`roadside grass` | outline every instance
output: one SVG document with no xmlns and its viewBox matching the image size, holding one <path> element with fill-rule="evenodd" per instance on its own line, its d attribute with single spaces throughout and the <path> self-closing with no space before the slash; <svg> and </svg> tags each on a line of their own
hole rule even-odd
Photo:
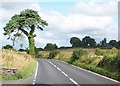
<svg viewBox="0 0 120 86">
<path fill-rule="evenodd" d="M 95 65 L 90 64 L 80 63 L 79 61 L 75 61 L 74 63 L 73 61 L 73 65 L 86 69 L 92 71 L 96 73 L 98 73 L 105 76 L 109 77 L 116 80 L 120 81 L 120 73 L 117 71 L 112 72 L 108 70 L 98 67 Z"/>
<path fill-rule="evenodd" d="M 33 56 L 26 54 L 28 53 L 15 51 L 9 50 L 0 50 L 0 53 L 2 53 L 2 58 L 0 60 L 2 67 L 3 68 L 16 68 L 17 69 L 16 73 L 15 73 L 11 75 L 6 74 L 2 73 L 2 79 L 5 80 L 13 80 L 20 79 L 24 79 L 32 75 L 35 69 L 36 65 L 36 59 L 32 57 Z"/>
<path fill-rule="evenodd" d="M 120 71 L 119 67 L 120 67 L 119 65 L 120 61 L 119 57 L 117 56 L 118 54 L 118 50 L 115 48 L 109 49 L 105 49 L 89 48 L 75 48 L 71 49 L 58 49 L 60 53 L 59 53 L 53 58 L 55 59 L 67 62 L 79 67 L 92 71 L 97 73 L 111 78 L 116 80 L 120 81 Z M 76 60 L 72 63 L 70 61 L 71 58 L 73 54 L 72 54 L 74 50 L 80 50 L 78 49 L 83 49 L 81 50 L 87 51 L 88 54 L 85 55 L 84 53 L 81 57 L 80 55 L 80 58 L 77 60 Z"/>
</svg>

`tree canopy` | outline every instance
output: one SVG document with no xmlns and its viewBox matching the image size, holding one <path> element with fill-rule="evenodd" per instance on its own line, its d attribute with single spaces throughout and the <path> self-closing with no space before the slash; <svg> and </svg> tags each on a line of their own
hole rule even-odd
<svg viewBox="0 0 120 86">
<path fill-rule="evenodd" d="M 39 16 L 38 12 L 31 9 L 27 9 L 21 12 L 19 13 L 21 14 L 15 14 L 9 21 L 3 29 L 4 29 L 4 35 L 8 35 L 9 36 L 8 39 L 12 39 L 18 37 L 22 36 L 20 35 L 24 35 L 28 38 L 29 44 L 29 53 L 32 55 L 34 55 L 35 51 L 34 53 L 34 37 L 36 37 L 36 34 L 34 33 L 36 28 L 37 29 L 43 30 L 44 27 L 48 25 L 48 23 Z"/>
<path fill-rule="evenodd" d="M 72 47 L 81 47 L 82 45 L 82 41 L 77 37 L 72 37 L 71 39 L 70 37 L 70 42 L 72 45 Z"/>
<path fill-rule="evenodd" d="M 55 44 L 49 43 L 47 43 L 44 49 L 47 50 L 54 50 L 58 48 L 59 47 Z"/>
</svg>

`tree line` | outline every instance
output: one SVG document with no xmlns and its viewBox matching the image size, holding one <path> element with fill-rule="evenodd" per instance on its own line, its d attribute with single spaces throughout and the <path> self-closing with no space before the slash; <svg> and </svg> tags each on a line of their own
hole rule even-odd
<svg viewBox="0 0 120 86">
<path fill-rule="evenodd" d="M 69 43 L 70 41 L 71 46 L 68 47 L 64 46 L 58 47 L 57 44 L 49 43 L 46 44 L 44 48 L 36 48 L 35 46 L 35 51 L 37 52 L 41 50 L 52 50 L 59 49 L 74 48 L 112 48 L 113 47 L 120 48 L 120 41 L 112 40 L 110 40 L 107 44 L 107 39 L 105 38 L 98 43 L 95 41 L 95 39 L 89 36 L 85 36 L 85 37 L 81 39 L 77 37 L 71 37 Z M 1 47 L 4 49 L 14 49 L 12 45 L 7 45 L 5 46 Z M 28 48 L 24 50 L 25 49 L 21 49 L 22 47 L 18 50 L 21 51 L 28 51 Z"/>
<path fill-rule="evenodd" d="M 92 38 L 89 36 L 84 36 L 86 37 L 82 38 L 82 41 L 80 38 L 76 37 L 71 37 L 70 40 L 70 44 L 73 46 L 70 47 L 62 46 L 58 48 L 59 47 L 55 44 L 50 43 L 46 44 L 45 48 L 43 49 L 48 50 L 60 49 L 71 48 L 80 48 L 78 47 L 85 48 L 110 48 L 114 47 L 119 48 L 120 46 L 120 41 L 112 40 L 110 40 L 107 44 L 107 39 L 105 38 L 98 43 L 96 42 L 94 38 Z"/>
</svg>

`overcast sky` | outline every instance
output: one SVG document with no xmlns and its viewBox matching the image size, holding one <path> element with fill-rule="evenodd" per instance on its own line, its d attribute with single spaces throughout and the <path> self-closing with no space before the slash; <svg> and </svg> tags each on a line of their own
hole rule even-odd
<svg viewBox="0 0 120 86">
<path fill-rule="evenodd" d="M 7 44 L 11 44 L 13 43 L 9 40 L 7 40 L 7 37 L 2 34 L 4 31 L 3 32 L 3 28 L 5 25 L 14 14 L 17 14 L 23 10 L 28 9 L 33 9 L 37 11 L 42 18 L 43 19 L 47 21 L 49 25 L 43 29 L 45 30 L 43 31 L 36 30 L 38 31 L 36 31 L 37 35 L 37 36 L 35 39 L 35 43 L 36 47 L 40 47 L 44 48 L 44 46 L 48 43 L 55 43 L 59 46 L 70 46 L 70 45 L 69 41 L 71 37 L 75 36 L 80 38 L 81 39 L 86 36 L 90 36 L 96 39 L 97 42 L 101 41 L 104 37 L 107 38 L 108 41 L 112 39 L 118 40 L 118 0 L 68 0 L 49 0 L 43 1 L 45 0 L 37 1 L 37 0 L 33 2 L 32 0 L 24 2 L 26 0 L 18 0 L 17 2 L 13 0 L 3 0 L 0 9 L 0 39 L 1 41 L 0 48 L 5 45 Z M 16 42 L 15 47 L 15 48 L 20 49 L 19 44 L 23 42 L 24 44 L 24 48 L 26 48 L 28 47 L 28 43 L 26 38 L 25 38 L 20 41 Z"/>
</svg>

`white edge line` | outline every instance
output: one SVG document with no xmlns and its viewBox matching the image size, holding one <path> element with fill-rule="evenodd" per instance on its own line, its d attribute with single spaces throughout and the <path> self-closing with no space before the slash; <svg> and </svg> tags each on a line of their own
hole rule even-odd
<svg viewBox="0 0 120 86">
<path fill-rule="evenodd" d="M 33 82 L 33 86 L 35 83 L 36 77 L 37 77 L 38 65 L 38 60 L 37 63 L 35 74 Z"/>
<path fill-rule="evenodd" d="M 77 66 L 69 64 L 74 67 L 88 72 L 104 78 L 116 82 L 116 83 L 120 83 L 119 81 L 110 78 L 91 71 L 93 71 L 88 70 L 78 67 Z M 64 63 L 68 64 L 68 63 L 65 62 Z M 63 62 L 63 61 L 62 61 Z"/>
</svg>

